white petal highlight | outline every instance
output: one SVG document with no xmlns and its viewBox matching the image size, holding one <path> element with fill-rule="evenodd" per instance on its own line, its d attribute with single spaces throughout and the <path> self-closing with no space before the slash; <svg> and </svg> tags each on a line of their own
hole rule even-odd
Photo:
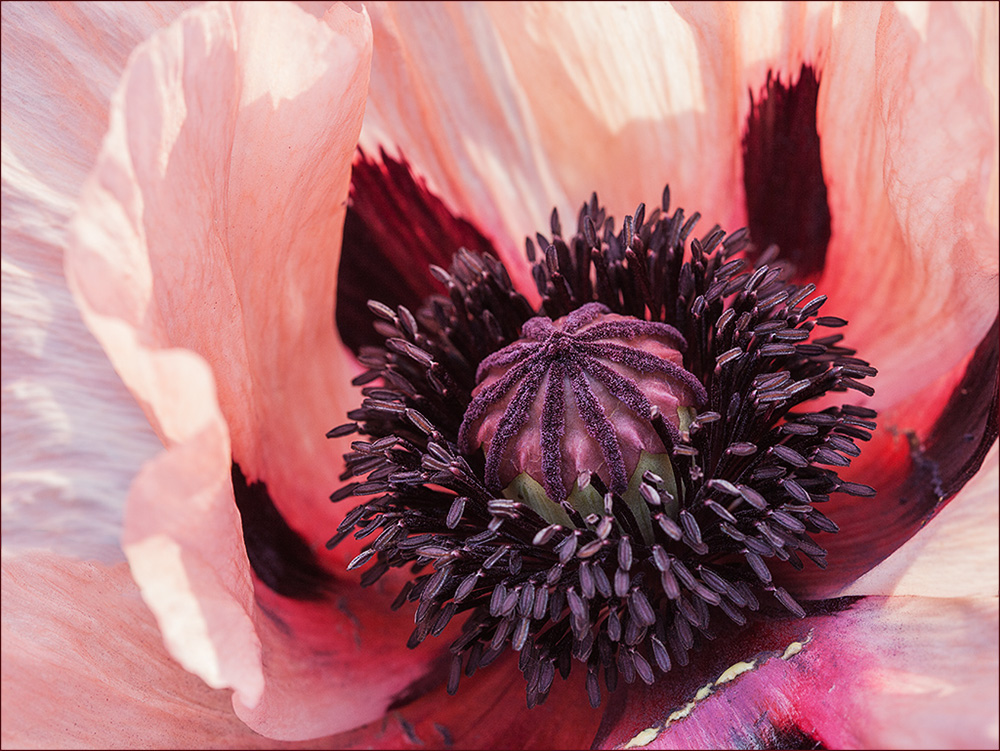
<svg viewBox="0 0 1000 751">
<path fill-rule="evenodd" d="M 119 540 L 123 502 L 132 475 L 160 447 L 147 422 L 83 322 L 63 279 L 63 254 L 67 240 L 66 227 L 76 207 L 77 195 L 98 151 L 106 128 L 109 99 L 133 47 L 184 10 L 188 3 L 136 4 L 4 3 L 2 7 L 3 122 L 2 133 L 2 268 L 3 508 L 5 549 L 43 547 L 104 560 L 121 559 Z"/>
</svg>

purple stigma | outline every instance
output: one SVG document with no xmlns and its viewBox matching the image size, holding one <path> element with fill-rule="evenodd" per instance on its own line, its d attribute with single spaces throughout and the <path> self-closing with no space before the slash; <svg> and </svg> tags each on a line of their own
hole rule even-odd
<svg viewBox="0 0 1000 751">
<path fill-rule="evenodd" d="M 669 325 L 614 314 L 601 303 L 587 303 L 556 322 L 544 317 L 531 318 L 523 325 L 521 339 L 483 359 L 477 374 L 478 384 L 459 431 L 458 446 L 468 454 L 483 446 L 486 458 L 485 481 L 493 491 L 501 491 L 523 472 L 542 484 L 549 498 L 558 503 L 566 500 L 578 476 L 586 471 L 600 476 L 612 492 L 623 493 L 643 451 L 658 454 L 667 452 L 652 420 L 656 414 L 662 415 L 670 431 L 679 436 L 681 424 L 680 410 L 702 405 L 707 397 L 703 384 L 682 366 L 683 336 Z"/>
</svg>

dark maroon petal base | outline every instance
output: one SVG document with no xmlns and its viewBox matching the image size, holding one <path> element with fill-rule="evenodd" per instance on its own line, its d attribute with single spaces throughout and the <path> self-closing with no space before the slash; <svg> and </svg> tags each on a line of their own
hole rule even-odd
<svg viewBox="0 0 1000 751">
<path fill-rule="evenodd" d="M 823 268 L 831 233 L 831 222 L 820 152 L 820 139 L 815 125 L 819 82 L 815 70 L 806 64 L 801 70 L 795 83 L 784 82 L 769 72 L 766 85 L 755 102 L 751 91 L 752 106 L 743 139 L 744 181 L 747 205 L 748 227 L 758 255 L 774 243 L 780 248 L 780 259 L 794 266 L 794 277 L 800 281 L 816 280 Z"/>
<path fill-rule="evenodd" d="M 233 462 L 231 471 L 236 505 L 240 513 L 245 544 L 250 565 L 258 579 L 279 595 L 298 600 L 317 600 L 327 596 L 333 576 L 321 566 L 316 555 L 303 538 L 290 528 L 274 504 L 263 482 L 248 483 L 239 465 Z"/>
<path fill-rule="evenodd" d="M 446 293 L 445 287 L 434 279 L 428 269 L 431 264 L 448 268 L 456 251 L 462 247 L 479 252 L 493 252 L 492 243 L 470 222 L 457 216 L 414 175 L 405 159 L 394 159 L 381 150 L 378 160 L 360 151 L 353 168 L 339 270 L 335 321 L 342 339 L 356 354 L 362 345 L 379 345 L 384 340 L 373 329 L 375 318 L 366 305 L 369 299 L 377 299 L 394 308 L 401 304 L 416 311 L 429 295 Z"/>
</svg>

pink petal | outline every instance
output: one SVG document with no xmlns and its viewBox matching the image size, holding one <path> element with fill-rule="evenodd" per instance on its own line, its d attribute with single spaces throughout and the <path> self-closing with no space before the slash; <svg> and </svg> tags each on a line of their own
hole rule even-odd
<svg viewBox="0 0 1000 751">
<path fill-rule="evenodd" d="M 998 741 L 997 706 L 998 611 L 996 598 L 952 599 L 900 597 L 863 599 L 846 610 L 799 621 L 776 622 L 756 628 L 751 638 L 719 640 L 699 653 L 698 662 L 673 681 L 669 678 L 650 687 L 634 684 L 621 699 L 629 710 L 619 715 L 611 707 L 595 745 L 633 748 L 808 747 L 818 743 L 827 748 L 995 748 Z"/>
<path fill-rule="evenodd" d="M 175 663 L 164 649 L 158 627 L 142 600 L 125 564 L 109 567 L 38 553 L 16 555 L 3 554 L 3 673 L 2 736 L 4 748 L 265 748 L 288 747 L 254 733 L 233 714 L 227 692 L 213 690 Z"/>
<path fill-rule="evenodd" d="M 522 252 L 524 236 L 547 230 L 553 205 L 558 208 L 566 225 L 572 224 L 581 203 L 595 190 L 612 213 L 621 216 L 643 201 L 656 206 L 668 180 L 677 202 L 723 223 L 742 213 L 728 197 L 737 177 L 738 135 L 726 60 L 702 68 L 693 62 L 698 52 L 698 35 L 668 6 L 628 6 L 568 4 L 439 5 L 378 3 L 371 7 L 375 37 L 371 93 L 361 142 L 370 153 L 382 145 L 392 154 L 398 149 L 428 179 L 431 190 L 493 237 L 520 290 L 530 294 L 533 287 Z M 629 55 L 610 53 L 618 47 L 629 49 Z"/>
<path fill-rule="evenodd" d="M 731 84 L 738 101 L 737 118 L 744 123 L 750 103 L 743 91 L 759 92 L 770 70 L 787 81 L 796 78 L 803 63 L 818 68 L 820 83 L 817 121 L 834 230 L 818 290 L 830 297 L 824 312 L 849 318 L 848 342 L 881 370 L 872 405 L 882 409 L 924 388 L 956 367 L 984 336 L 996 314 L 998 218 L 998 69 L 997 12 L 996 4 L 907 6 L 873 5 L 681 3 L 678 11 L 704 37 L 703 66 L 731 57 L 737 74 Z"/>
<path fill-rule="evenodd" d="M 998 153 L 997 11 L 996 4 L 912 6 L 690 3 L 677 6 L 693 27 L 711 31 L 705 59 L 720 59 L 724 48 L 738 61 L 739 120 L 745 122 L 749 101 L 741 92 L 758 92 L 770 70 L 790 81 L 805 63 L 819 69 L 820 89 L 817 117 L 833 227 L 826 271 L 818 286 L 830 299 L 824 311 L 851 319 L 848 340 L 882 371 L 872 406 L 884 407 L 930 384 L 956 366 L 984 335 L 996 313 Z"/>
<path fill-rule="evenodd" d="M 3 392 L 4 547 L 48 547 L 107 560 L 120 558 L 121 500 L 136 469 L 160 447 L 146 421 L 83 322 L 63 278 L 63 250 L 66 244 L 66 227 L 76 205 L 76 197 L 96 157 L 106 128 L 109 101 L 132 47 L 185 9 L 187 3 L 132 4 L 6 3 L 2 5 L 3 113 L 2 186 Z"/>
<path fill-rule="evenodd" d="M 845 590 L 845 595 L 915 595 L 945 597 L 996 596 L 1000 585 L 1000 540 L 998 536 L 1000 521 L 997 499 L 1000 474 L 998 467 L 998 449 L 995 445 L 980 471 L 934 520 L 888 558 Z"/>
<path fill-rule="evenodd" d="M 830 299 L 823 311 L 849 318 L 848 340 L 880 370 L 872 405 L 881 409 L 933 383 L 959 363 L 987 332 L 997 312 L 997 38 L 997 5 L 988 3 L 968 12 L 949 5 L 932 4 L 922 7 L 847 5 L 836 12 L 834 36 L 823 69 L 818 121 L 833 219 L 833 235 L 820 288 Z"/>
<path fill-rule="evenodd" d="M 321 22 L 289 6 L 221 4 L 190 12 L 135 52 L 113 104 L 110 130 L 96 168 L 85 188 L 67 268 L 85 317 L 168 448 L 144 468 L 129 494 L 124 545 L 136 578 L 175 658 L 215 687 L 233 686 L 236 711 L 271 737 L 306 738 L 351 727 L 381 715 L 395 694 L 421 673 L 432 652 L 409 658 L 394 626 L 385 630 L 398 645 L 393 672 L 371 672 L 341 635 L 352 617 L 336 608 L 336 597 L 321 605 L 273 604 L 265 587 L 257 604 L 230 481 L 230 462 L 237 461 L 250 481 L 263 481 L 288 524 L 318 548 L 334 533 L 339 514 L 325 501 L 342 467 L 338 450 L 324 436 L 355 398 L 345 387 L 353 372 L 332 326 L 336 265 L 350 167 L 365 97 L 371 41 L 367 16 L 338 6 Z M 275 629 L 276 612 L 293 630 Z M 362 623 L 376 611 L 362 609 Z"/>
</svg>

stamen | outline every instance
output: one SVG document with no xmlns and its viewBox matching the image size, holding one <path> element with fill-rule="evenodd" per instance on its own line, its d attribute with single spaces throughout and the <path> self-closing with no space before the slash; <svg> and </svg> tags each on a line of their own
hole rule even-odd
<svg viewBox="0 0 1000 751">
<path fill-rule="evenodd" d="M 542 306 L 533 311 L 496 258 L 460 250 L 447 271 L 436 267 L 433 277 L 447 289 L 447 298 L 430 298 L 417 310 L 371 303 L 384 344 L 360 351 L 362 402 L 330 436 L 358 435 L 346 457 L 345 486 L 330 498 L 364 497 L 329 542 L 334 546 L 348 534 L 372 540 L 349 567 L 369 566 L 361 581 L 368 586 L 391 568 L 408 568 L 412 575 L 392 607 L 417 603 L 411 646 L 455 628 L 456 615 L 465 615 L 460 633 L 452 637 L 448 692 L 509 647 L 518 653 L 529 707 L 544 702 L 557 672 L 565 678 L 577 663 L 586 666 L 587 697 L 595 707 L 601 701 L 600 672 L 608 690 L 637 679 L 649 683 L 688 664 L 690 650 L 712 636 L 713 617 L 743 625 L 762 607 L 801 617 L 805 611 L 777 581 L 776 566 L 826 565 L 826 553 L 812 535 L 837 532 L 837 525 L 814 507 L 836 493 L 868 497 L 874 489 L 838 478 L 875 427 L 871 410 L 849 406 L 810 411 L 806 402 L 830 392 L 868 391 L 875 370 L 842 344 L 841 335 L 815 337 L 815 326 L 842 326 L 841 318 L 815 316 L 825 301 L 812 287 L 789 284 L 777 264 L 751 268 L 738 256 L 749 243 L 743 230 L 727 236 L 718 226 L 695 238 L 699 214 L 670 213 L 668 190 L 653 212 L 641 205 L 617 233 L 595 196 L 581 208 L 574 237 L 566 237 L 554 211 L 550 238 L 525 241 Z"/>
</svg>

